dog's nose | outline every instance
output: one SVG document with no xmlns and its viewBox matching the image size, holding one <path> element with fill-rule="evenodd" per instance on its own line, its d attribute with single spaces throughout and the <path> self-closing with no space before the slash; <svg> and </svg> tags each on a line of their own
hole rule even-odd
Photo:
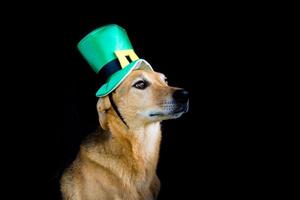
<svg viewBox="0 0 300 200">
<path fill-rule="evenodd" d="M 173 96 L 174 100 L 175 100 L 180 103 L 187 103 L 188 99 L 189 99 L 189 95 L 188 91 L 181 89 L 180 90 L 176 90 L 173 94 Z"/>
</svg>

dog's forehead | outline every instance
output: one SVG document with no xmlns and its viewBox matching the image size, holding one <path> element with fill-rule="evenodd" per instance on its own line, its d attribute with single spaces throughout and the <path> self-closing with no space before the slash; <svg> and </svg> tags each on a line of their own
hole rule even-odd
<svg viewBox="0 0 300 200">
<path fill-rule="evenodd" d="M 131 74 L 131 76 L 130 74 L 131 79 L 141 78 L 148 79 L 165 79 L 165 75 L 161 73 L 153 71 L 139 70 L 134 70 Z"/>
</svg>

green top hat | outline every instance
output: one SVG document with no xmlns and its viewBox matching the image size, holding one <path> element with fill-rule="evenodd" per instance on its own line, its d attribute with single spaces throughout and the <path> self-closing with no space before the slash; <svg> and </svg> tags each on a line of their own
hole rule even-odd
<svg viewBox="0 0 300 200">
<path fill-rule="evenodd" d="M 102 97 L 107 95 L 119 86 L 125 78 L 129 75 L 132 70 L 137 69 L 153 70 L 149 63 L 143 59 L 139 59 L 135 53 L 125 30 L 117 25 L 114 24 L 101 27 L 93 31 L 83 38 L 78 44 L 78 48 L 81 53 L 90 65 L 95 72 L 103 77 L 105 82 L 96 93 L 96 97 Z"/>
</svg>

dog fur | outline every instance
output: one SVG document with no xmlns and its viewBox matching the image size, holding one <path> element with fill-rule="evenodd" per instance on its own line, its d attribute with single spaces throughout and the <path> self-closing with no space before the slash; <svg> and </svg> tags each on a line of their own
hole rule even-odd
<svg viewBox="0 0 300 200">
<path fill-rule="evenodd" d="M 99 121 L 101 126 L 98 131 L 89 135 L 82 143 L 77 157 L 70 167 L 66 169 L 61 179 L 61 189 L 64 200 L 151 200 L 156 199 L 160 188 L 160 182 L 156 174 L 156 168 L 159 157 L 159 151 L 161 139 L 161 132 L 160 121 L 168 119 L 177 118 L 187 111 L 188 103 L 180 106 L 174 101 L 172 94 L 180 88 L 169 87 L 165 80 L 165 76 L 159 73 L 145 70 L 135 70 L 123 81 L 113 94 L 113 99 L 126 123 L 123 122 L 112 107 L 110 100 L 107 96 L 100 98 L 97 104 L 97 109 L 99 116 Z M 148 84 L 147 88 L 143 89 L 137 89 L 135 84 L 141 83 L 141 81 Z"/>
</svg>

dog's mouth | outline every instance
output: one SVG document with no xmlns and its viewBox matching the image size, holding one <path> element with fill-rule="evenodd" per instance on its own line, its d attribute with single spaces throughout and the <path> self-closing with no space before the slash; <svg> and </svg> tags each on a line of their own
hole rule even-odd
<svg viewBox="0 0 300 200">
<path fill-rule="evenodd" d="M 169 106 L 167 109 L 162 109 L 165 111 L 153 112 L 148 115 L 151 117 L 158 117 L 175 118 L 180 117 L 182 114 L 188 112 L 189 108 L 189 103 L 185 103 L 187 104 L 178 104 L 180 105 L 173 104 L 175 105 L 170 108 Z"/>
<path fill-rule="evenodd" d="M 152 117 L 164 116 L 164 113 L 160 112 L 155 112 L 157 113 L 150 113 L 149 116 Z"/>
</svg>

